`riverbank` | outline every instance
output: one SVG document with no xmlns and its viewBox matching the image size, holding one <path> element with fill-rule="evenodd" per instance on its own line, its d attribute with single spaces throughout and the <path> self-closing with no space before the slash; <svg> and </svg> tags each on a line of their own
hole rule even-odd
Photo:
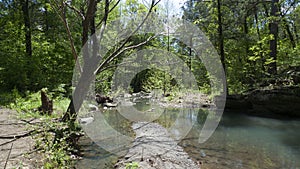
<svg viewBox="0 0 300 169">
<path fill-rule="evenodd" d="M 231 95 L 227 97 L 225 111 L 236 111 L 240 112 L 242 111 L 250 115 L 262 117 L 282 119 L 300 119 L 300 87 L 296 86 L 288 86 L 286 87 L 282 87 L 264 88 L 253 90 L 241 95 Z"/>
</svg>

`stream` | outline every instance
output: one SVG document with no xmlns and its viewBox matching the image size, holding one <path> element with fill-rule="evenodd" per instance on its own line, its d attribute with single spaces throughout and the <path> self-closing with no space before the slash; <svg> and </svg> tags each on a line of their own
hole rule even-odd
<svg viewBox="0 0 300 169">
<path fill-rule="evenodd" d="M 229 112 L 225 112 L 218 127 L 212 136 L 203 144 L 198 143 L 199 134 L 209 111 L 208 109 L 165 108 L 157 120 L 153 121 L 168 129 L 172 127 L 174 123 L 176 123 L 178 118 L 186 118 L 193 126 L 185 137 L 179 143 L 193 160 L 201 163 L 201 169 L 231 169 L 235 168 L 258 169 L 300 169 L 300 121 L 271 119 L 258 117 L 249 116 L 241 112 L 237 113 Z M 76 165 L 76 168 L 112 168 L 117 161 L 118 157 L 97 145 L 93 140 L 86 136 L 81 138 L 80 142 L 84 155 L 83 159 L 79 160 Z M 97 118 L 104 118 L 107 123 L 117 131 L 134 139 L 134 133 L 131 127 L 132 122 L 128 120 L 116 110 L 106 110 L 101 112 L 95 112 L 94 121 L 88 125 L 95 128 L 99 122 Z M 141 111 L 150 109 L 149 104 L 146 104 L 142 102 L 133 106 Z M 101 116 L 96 115 L 97 113 L 102 114 Z M 177 128 L 172 128 L 173 132 Z"/>
</svg>

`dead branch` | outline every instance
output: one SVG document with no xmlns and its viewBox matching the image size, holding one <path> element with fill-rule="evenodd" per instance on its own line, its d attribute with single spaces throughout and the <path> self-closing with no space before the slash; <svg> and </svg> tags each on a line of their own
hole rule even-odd
<svg viewBox="0 0 300 169">
<path fill-rule="evenodd" d="M 5 145 L 13 142 L 19 139 L 16 138 L 14 139 L 13 139 L 7 142 L 0 144 L 0 146 L 4 146 Z"/>
<path fill-rule="evenodd" d="M 32 130 L 23 134 L 17 135 L 4 136 L 0 136 L 0 139 L 17 139 L 29 136 L 36 130 Z"/>
<path fill-rule="evenodd" d="M 19 154 L 17 154 L 13 156 L 11 156 L 11 159 L 14 158 L 25 155 L 29 155 L 42 150 L 42 148 L 36 148 L 38 149 L 34 149 L 30 151 Z"/>
<path fill-rule="evenodd" d="M 12 151 L 13 143 L 12 143 L 7 157 L 4 167 L 4 169 L 6 169 L 7 164 L 10 157 L 11 151 Z"/>
<path fill-rule="evenodd" d="M 52 129 L 47 129 L 49 130 L 32 130 L 26 133 L 18 135 L 8 136 L 0 136 L 0 139 L 13 139 L 11 140 L 1 144 L 0 145 L 1 146 L 8 144 L 17 140 L 21 138 L 24 138 L 30 136 L 34 134 L 39 134 L 45 132 L 49 132 L 56 133 L 56 130 Z"/>
</svg>

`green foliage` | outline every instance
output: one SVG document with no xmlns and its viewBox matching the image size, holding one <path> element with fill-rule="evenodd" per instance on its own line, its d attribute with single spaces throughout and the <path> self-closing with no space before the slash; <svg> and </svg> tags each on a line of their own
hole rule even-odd
<svg viewBox="0 0 300 169">
<path fill-rule="evenodd" d="M 36 142 L 36 148 L 41 150 L 43 153 L 42 160 L 45 168 L 49 169 L 60 168 L 69 168 L 73 166 L 73 162 L 71 158 L 72 153 L 78 153 L 78 149 L 74 148 L 74 142 L 82 133 L 80 129 L 77 125 L 72 128 L 71 129 L 69 124 L 56 121 L 53 121 L 53 119 L 43 119 L 38 127 L 37 125 L 35 129 L 38 133 L 33 136 Z"/>
<path fill-rule="evenodd" d="M 38 118 L 41 117 L 40 112 L 38 112 L 38 107 L 42 106 L 41 105 L 41 96 L 40 92 L 32 93 L 27 92 L 22 96 L 20 92 L 16 89 L 13 89 L 10 95 L 7 94 L 3 94 L 6 101 L 5 103 L 7 107 L 18 111 L 20 116 L 25 118 L 30 117 L 34 117 Z M 65 112 L 69 103 L 69 98 L 65 97 L 67 91 L 63 88 L 61 87 L 52 91 L 48 91 L 47 94 L 49 98 L 53 100 L 53 106 L 55 113 L 54 113 L 49 117 L 54 118 L 59 118 L 57 117 L 61 115 L 60 113 Z M 65 85 L 60 85 L 63 86 Z"/>
<path fill-rule="evenodd" d="M 18 118 L 23 119 L 33 119 L 31 118 L 39 119 L 38 125 L 32 124 L 27 127 L 34 131 L 33 137 L 36 142 L 35 147 L 42 152 L 41 159 L 45 168 L 49 169 L 60 168 L 70 168 L 73 164 L 72 160 L 70 157 L 72 153 L 78 153 L 78 150 L 74 148 L 75 141 L 78 136 L 82 135 L 82 132 L 77 124 L 70 125 L 70 124 L 61 122 L 57 120 L 61 116 L 61 112 L 65 112 L 69 102 L 70 102 L 68 98 L 63 97 L 62 93 L 66 92 L 64 91 L 63 85 L 51 92 L 47 92 L 49 97 L 54 100 L 54 113 L 50 115 L 45 114 L 41 114 L 37 109 L 41 104 L 40 97 L 40 92 L 32 93 L 27 93 L 27 95 L 22 97 L 18 90 L 14 89 L 10 94 L 15 98 L 13 102 L 10 103 L 9 108 L 19 111 Z"/>
<path fill-rule="evenodd" d="M 129 162 L 131 163 L 127 163 L 125 168 L 128 169 L 135 169 L 139 168 L 139 163 L 137 162 Z"/>
<path fill-rule="evenodd" d="M 26 52 L 26 31 L 21 3 L 17 1 L 1 1 L 0 10 L 0 105 L 7 106 L 18 111 L 21 118 L 35 117 L 43 119 L 41 127 L 37 131 L 45 130 L 37 134 L 38 146 L 44 150 L 48 160 L 45 160 L 45 168 L 59 168 L 70 164 L 68 149 L 71 145 L 67 142 L 75 135 L 79 134 L 76 125 L 51 121 L 61 116 L 61 112 L 65 112 L 67 108 L 71 94 L 71 83 L 73 70 L 75 62 L 70 49 L 67 32 L 57 13 L 48 1 L 29 1 L 30 28 L 32 49 L 31 55 Z M 300 24 L 300 7 L 297 0 L 293 5 L 290 0 L 279 4 L 280 11 L 290 9 L 285 14 L 275 17 L 270 15 L 271 3 L 255 3 L 251 0 L 239 1 L 221 0 L 221 18 L 223 29 L 226 73 L 229 93 L 241 93 L 249 89 L 274 82 L 285 81 L 284 85 L 297 85 L 291 81 L 297 77 L 297 71 L 290 72 L 290 68 L 300 66 L 299 28 Z M 140 50 L 157 48 L 163 50 L 168 50 L 177 56 L 188 66 L 195 77 L 200 91 L 212 96 L 218 94 L 211 87 L 210 80 L 218 80 L 210 76 L 205 67 L 194 51 L 181 41 L 170 36 L 162 35 L 140 47 L 126 51 L 107 65 L 96 77 L 96 92 L 103 93 L 109 93 L 113 76 L 117 66 L 128 56 Z M 206 34 L 219 52 L 220 44 L 218 18 L 217 1 L 187 0 L 183 8 L 183 18 L 195 24 Z M 176 81 L 166 70 L 160 70 L 154 66 L 137 74 L 131 82 L 132 92 L 147 91 L 158 89 L 171 95 L 165 99 L 174 100 L 186 89 L 179 89 L 180 82 Z M 136 19 L 138 15 L 145 15 L 148 6 L 137 0 L 126 0 L 111 11 L 108 18 L 108 23 L 120 16 L 125 16 L 124 22 Z M 82 42 L 82 22 L 77 12 L 67 7 L 64 12 L 70 28 L 70 34 L 73 38 L 76 52 L 80 53 Z M 51 116 L 42 115 L 36 110 L 41 104 L 39 90 L 47 87 L 49 96 L 54 102 L 54 112 Z M 270 41 L 276 37 L 270 34 L 269 23 L 278 21 L 279 29 L 277 51 L 277 59 L 270 57 Z M 146 40 L 151 34 L 137 35 L 131 37 L 125 46 L 136 45 Z M 99 1 L 94 19 L 96 24 L 102 20 L 105 7 L 104 1 Z M 80 1 L 69 1 L 74 8 L 86 11 L 87 3 Z M 153 11 L 163 18 L 170 17 L 167 10 L 155 8 Z M 273 63 L 277 63 L 279 75 L 272 75 L 268 70 Z M 104 60 L 116 49 L 120 46 L 122 42 L 118 42 L 109 49 L 109 55 L 103 56 Z M 163 54 L 158 53 L 148 57 L 159 57 L 164 58 Z M 110 10 L 118 1 L 111 1 Z M 136 166 L 134 162 L 127 165 L 131 168 Z M 174 68 L 177 72 L 182 70 L 180 66 Z M 114 32 L 107 31 L 110 36 L 114 37 Z M 64 1 L 58 0 L 57 4 Z"/>
<path fill-rule="evenodd" d="M 276 78 L 280 77 L 269 73 L 269 69 L 276 63 L 278 71 L 288 69 L 290 64 L 294 66 L 299 65 L 299 33 L 297 30 L 300 25 L 299 18 L 299 6 L 298 1 L 294 4 L 290 1 L 285 1 L 279 5 L 279 11 L 289 9 L 289 11 L 283 15 L 273 17 L 270 11 L 272 3 L 265 3 L 261 2 L 254 4 L 249 0 L 234 2 L 227 0 L 221 0 L 221 13 L 224 41 L 226 75 L 230 94 L 235 93 L 241 93 L 250 89 L 258 86 L 264 82 L 266 78 L 272 78 L 276 81 L 281 80 Z M 184 5 L 184 18 L 196 24 L 209 38 L 218 51 L 220 42 L 218 31 L 219 26 L 218 23 L 217 1 L 201 1 L 187 0 Z M 275 60 L 270 53 L 270 41 L 275 39 L 274 35 L 270 33 L 270 29 L 269 24 L 275 21 L 278 23 L 279 29 L 277 43 L 277 57 Z"/>
<path fill-rule="evenodd" d="M 48 3 L 42 3 L 35 1 L 30 1 L 30 22 L 32 30 L 31 31 L 32 56 L 28 56 L 25 50 L 25 30 L 22 11 L 20 4 L 13 1 L 5 6 L 1 6 L 5 12 L 5 14 L 0 16 L 0 24 L 1 28 L 0 37 L 0 79 L 1 89 L 9 91 L 15 88 L 21 92 L 25 92 L 27 90 L 36 91 L 44 87 L 53 88 L 57 87 L 61 83 L 67 84 L 71 81 L 74 62 L 69 49 L 69 45 L 65 42 L 66 34 L 62 26 L 59 25 L 60 21 L 55 11 L 51 11 Z M 47 11 L 41 9 L 47 9 Z"/>
<path fill-rule="evenodd" d="M 133 92 L 137 92 L 144 91 L 149 92 L 153 90 L 157 90 L 160 89 L 166 92 L 170 92 L 177 87 L 177 82 L 171 76 L 171 75 L 163 71 L 156 69 L 147 69 L 143 71 L 139 73 L 138 73 L 132 81 L 131 86 L 133 88 Z"/>
</svg>

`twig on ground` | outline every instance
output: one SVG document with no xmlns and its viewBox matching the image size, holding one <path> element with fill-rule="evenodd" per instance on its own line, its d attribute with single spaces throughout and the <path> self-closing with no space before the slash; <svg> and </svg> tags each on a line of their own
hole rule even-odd
<svg viewBox="0 0 300 169">
<path fill-rule="evenodd" d="M 17 138 L 13 139 L 9 141 L 1 144 L 0 145 L 1 146 L 8 144 L 17 140 Z"/>
<path fill-rule="evenodd" d="M 7 158 L 4 166 L 4 169 L 6 169 L 7 164 L 12 150 L 13 144 L 12 142 Z"/>
<path fill-rule="evenodd" d="M 0 139 L 16 139 L 29 136 L 36 130 L 32 130 L 23 134 L 18 135 L 6 136 L 0 136 Z"/>
</svg>

